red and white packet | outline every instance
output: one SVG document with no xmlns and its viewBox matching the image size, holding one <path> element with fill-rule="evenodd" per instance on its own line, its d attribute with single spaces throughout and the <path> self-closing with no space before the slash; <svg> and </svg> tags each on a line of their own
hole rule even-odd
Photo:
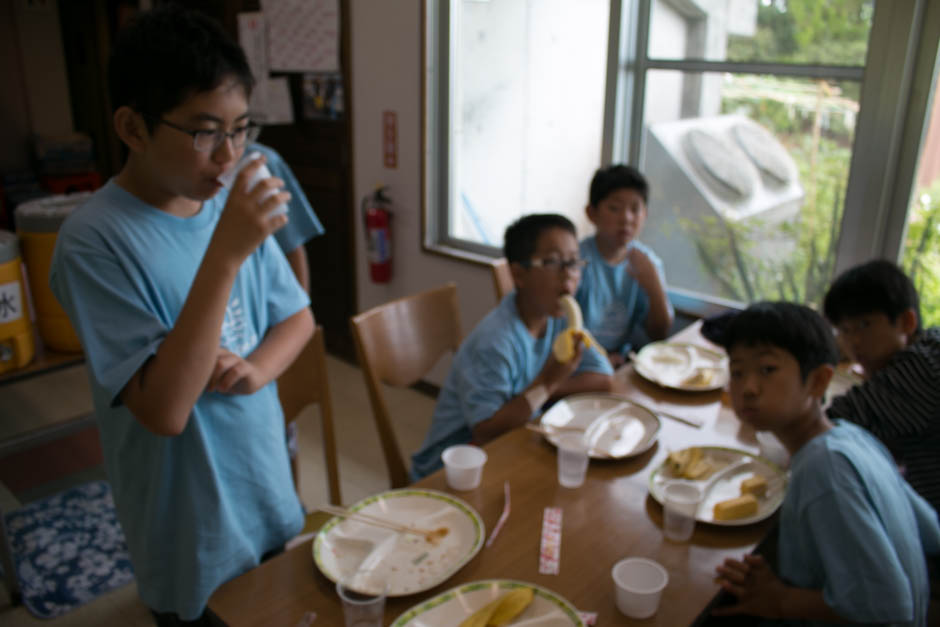
<svg viewBox="0 0 940 627">
<path fill-rule="evenodd" d="M 539 574 L 558 574 L 560 563 L 560 554 L 562 523 L 562 508 L 551 507 L 544 510 L 540 545 L 539 568 Z"/>
</svg>

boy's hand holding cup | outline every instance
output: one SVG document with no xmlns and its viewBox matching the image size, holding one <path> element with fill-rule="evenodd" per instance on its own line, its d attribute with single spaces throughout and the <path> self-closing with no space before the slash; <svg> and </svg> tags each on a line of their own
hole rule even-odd
<svg viewBox="0 0 940 627">
<path fill-rule="evenodd" d="M 216 236 L 229 243 L 228 250 L 237 250 L 242 259 L 254 251 L 268 235 L 285 225 L 288 220 L 286 203 L 290 198 L 290 193 L 280 190 L 284 183 L 281 179 L 272 176 L 265 164 L 265 158 L 260 152 L 252 152 L 241 159 L 232 170 L 219 177 L 219 181 L 231 189 L 225 208 L 216 230 Z"/>
</svg>

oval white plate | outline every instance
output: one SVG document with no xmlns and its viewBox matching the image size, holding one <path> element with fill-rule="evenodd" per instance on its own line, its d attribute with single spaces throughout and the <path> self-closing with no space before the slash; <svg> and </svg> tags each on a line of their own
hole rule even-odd
<svg viewBox="0 0 940 627">
<path fill-rule="evenodd" d="M 650 474 L 649 489 L 651 495 L 658 503 L 663 504 L 662 489 L 667 482 L 682 480 L 701 485 L 706 489 L 703 501 L 698 510 L 696 520 L 720 526 L 744 526 L 764 520 L 773 514 L 783 502 L 786 493 L 787 477 L 786 471 L 767 459 L 739 450 L 725 447 L 701 447 L 704 459 L 721 466 L 708 478 L 698 481 L 690 481 L 675 476 L 666 468 L 665 461 Z M 770 485 L 767 496 L 758 498 L 758 512 L 752 517 L 728 520 L 715 520 L 713 514 L 714 505 L 719 502 L 740 496 L 740 484 L 746 477 L 759 474 L 765 477 Z"/>
<path fill-rule="evenodd" d="M 560 400 L 547 410 L 539 422 L 546 430 L 559 429 L 557 433 L 546 434 L 546 439 L 554 445 L 558 446 L 558 435 L 570 432 L 569 428 L 579 428 L 584 431 L 585 440 L 590 448 L 590 456 L 595 459 L 626 458 L 641 454 L 649 449 L 656 441 L 660 427 L 659 418 L 648 409 L 625 398 L 609 394 L 588 393 L 573 395 Z"/>
<path fill-rule="evenodd" d="M 729 378 L 727 357 L 722 353 L 692 344 L 682 343 L 654 342 L 642 347 L 633 362 L 634 370 L 644 378 L 665 387 L 686 391 L 707 391 L 721 389 L 728 383 Z M 712 376 L 706 381 L 695 380 L 696 374 L 710 372 Z"/>
<path fill-rule="evenodd" d="M 357 572 L 352 588 L 363 593 L 377 592 L 383 582 L 388 581 L 388 596 L 403 596 L 428 590 L 452 576 L 480 550 L 485 537 L 485 527 L 479 514 L 467 502 L 448 494 L 432 490 L 408 488 L 384 492 L 367 498 L 348 508 L 355 513 L 359 511 L 400 523 L 426 529 L 448 528 L 448 533 L 436 545 L 415 534 L 404 533 L 338 517 L 331 518 L 319 531 L 313 543 L 313 558 L 320 571 L 333 582 Z"/>
<path fill-rule="evenodd" d="M 391 627 L 426 627 L 455 626 L 488 603 L 516 588 L 523 587 L 532 588 L 535 594 L 532 603 L 511 624 L 522 624 L 541 627 L 583 627 L 584 625 L 571 603 L 562 597 L 540 586 L 525 582 L 509 580 L 487 580 L 467 583 L 449 590 L 411 608 L 400 616 L 392 623 Z"/>
</svg>

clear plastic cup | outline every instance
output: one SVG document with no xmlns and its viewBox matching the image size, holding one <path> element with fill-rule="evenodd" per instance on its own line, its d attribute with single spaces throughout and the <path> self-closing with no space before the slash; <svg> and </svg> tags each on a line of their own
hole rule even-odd
<svg viewBox="0 0 940 627">
<path fill-rule="evenodd" d="M 772 462 L 785 469 L 789 466 L 790 456 L 786 448 L 773 433 L 766 431 L 757 431 L 756 438 L 758 442 L 760 456 Z"/>
<path fill-rule="evenodd" d="M 356 591 L 351 585 L 355 574 L 340 581 L 336 585 L 337 592 L 342 602 L 345 625 L 347 627 L 382 627 L 384 620 L 384 614 L 386 599 L 386 590 L 384 586 L 382 591 L 374 594 L 367 594 Z"/>
<path fill-rule="evenodd" d="M 453 490 L 462 491 L 476 489 L 480 484 L 484 465 L 487 460 L 487 454 L 479 447 L 472 445 L 453 445 L 443 451 L 442 456 L 448 484 Z"/>
<path fill-rule="evenodd" d="M 696 519 L 696 515 L 704 495 L 701 488 L 697 485 L 682 481 L 674 481 L 665 485 L 663 489 L 663 507 L 664 511 L 663 528 L 663 534 L 667 539 L 677 542 L 684 542 L 689 540 L 693 533 Z"/>
<path fill-rule="evenodd" d="M 252 152 L 244 154 L 237 164 L 228 172 L 219 177 L 224 186 L 230 188 L 240 171 L 246 166 L 255 160 L 262 157 L 262 153 L 253 150 Z M 246 190 L 251 191 L 259 182 L 272 176 L 270 171 L 265 164 L 262 164 L 248 182 Z M 287 213 L 287 205 L 282 203 L 269 213 L 267 217 L 272 217 L 278 215 Z M 262 198 L 262 202 L 270 196 L 274 194 L 279 190 L 272 189 Z"/>
<path fill-rule="evenodd" d="M 558 450 L 558 480 L 560 485 L 567 488 L 578 488 L 584 483 L 589 462 L 589 451 L 582 434 L 578 433 L 570 433 L 559 436 L 556 442 Z"/>
<path fill-rule="evenodd" d="M 613 566 L 611 573 L 614 582 L 616 606 L 626 616 L 633 618 L 648 618 L 656 613 L 662 592 L 668 582 L 668 572 L 658 563 L 650 559 L 638 557 L 622 559 Z"/>
</svg>

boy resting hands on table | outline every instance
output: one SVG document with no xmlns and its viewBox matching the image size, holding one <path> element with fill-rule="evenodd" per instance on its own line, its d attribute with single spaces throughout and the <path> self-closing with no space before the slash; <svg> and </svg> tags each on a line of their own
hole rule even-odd
<svg viewBox="0 0 940 627">
<path fill-rule="evenodd" d="M 935 511 L 902 479 L 885 447 L 863 428 L 841 420 L 830 421 L 820 406 L 838 357 L 834 339 L 826 322 L 810 308 L 792 303 L 757 303 L 735 317 L 725 332 L 724 344 L 730 358 L 732 404 L 738 417 L 756 429 L 772 431 L 791 453 L 791 480 L 780 513 L 776 574 L 760 555 L 747 555 L 741 561 L 729 559 L 717 569 L 722 588 L 737 597 L 737 604 L 713 610 L 715 615 L 748 614 L 771 618 L 802 619 L 808 624 L 843 622 L 925 625 L 929 597 L 929 584 L 925 554 L 940 554 L 940 529 Z"/>
</svg>

